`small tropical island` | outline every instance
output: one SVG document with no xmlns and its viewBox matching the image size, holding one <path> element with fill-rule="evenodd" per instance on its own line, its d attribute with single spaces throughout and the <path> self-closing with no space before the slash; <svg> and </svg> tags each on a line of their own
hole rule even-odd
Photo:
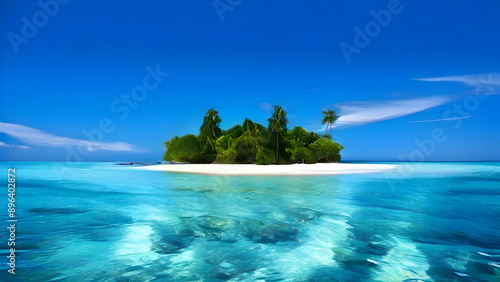
<svg viewBox="0 0 500 282">
<path fill-rule="evenodd" d="M 235 125 L 227 130 L 223 130 L 219 127 L 222 120 L 217 110 L 211 108 L 206 111 L 198 135 L 188 134 L 181 137 L 176 136 L 165 142 L 166 148 L 163 160 L 168 161 L 195 164 L 240 164 L 277 165 L 299 163 L 311 164 L 340 162 L 341 158 L 340 152 L 344 147 L 333 140 L 329 132 L 336 121 L 339 117 L 334 110 L 327 110 L 322 112 L 323 116 L 322 124 L 326 124 L 325 132 L 321 135 L 313 131 L 308 131 L 302 127 L 296 125 L 293 129 L 288 130 L 287 112 L 280 106 L 274 106 L 274 112 L 268 120 L 268 126 L 266 127 L 249 119 L 245 119 L 241 125 Z"/>
</svg>

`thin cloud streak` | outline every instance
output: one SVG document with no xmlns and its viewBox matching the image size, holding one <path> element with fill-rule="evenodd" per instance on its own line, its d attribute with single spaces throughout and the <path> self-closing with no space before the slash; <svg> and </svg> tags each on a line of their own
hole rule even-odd
<svg viewBox="0 0 500 282">
<path fill-rule="evenodd" d="M 432 122 L 447 121 L 456 120 L 467 119 L 473 117 L 472 115 L 470 116 L 463 117 L 449 118 L 439 119 L 431 120 L 413 121 L 409 121 L 406 123 L 421 123 Z"/>
<path fill-rule="evenodd" d="M 458 82 L 463 83 L 470 86 L 491 85 L 500 85 L 500 73 L 487 73 L 483 74 L 467 75 L 451 76 L 439 77 L 423 78 L 413 79 L 413 80 L 433 82 Z"/>
<path fill-rule="evenodd" d="M 32 145 L 44 147 L 69 147 L 78 146 L 89 151 L 103 150 L 114 151 L 138 151 L 130 144 L 122 142 L 115 142 L 111 143 L 105 142 L 92 141 L 81 139 L 71 138 L 54 135 L 40 130 L 21 125 L 0 122 L 0 132 L 4 133 L 17 139 L 25 143 Z"/>
<path fill-rule="evenodd" d="M 379 122 L 404 116 L 419 112 L 448 103 L 457 99 L 451 96 L 432 96 L 430 97 L 418 98 L 403 100 L 397 100 L 374 102 L 357 102 L 337 104 L 336 107 L 340 108 L 340 117 L 335 124 L 334 127 L 339 128 L 356 126 Z"/>
<path fill-rule="evenodd" d="M 7 144 L 1 141 L 0 142 L 0 146 L 5 147 L 12 147 L 24 149 L 30 149 L 30 147 L 28 146 L 21 145 L 11 144 Z"/>
</svg>

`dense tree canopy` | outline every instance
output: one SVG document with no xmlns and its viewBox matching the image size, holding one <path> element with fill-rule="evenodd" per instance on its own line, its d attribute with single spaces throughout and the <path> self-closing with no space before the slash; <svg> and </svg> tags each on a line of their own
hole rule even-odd
<svg viewBox="0 0 500 282">
<path fill-rule="evenodd" d="M 181 137 L 175 136 L 173 138 L 166 142 L 167 149 L 164 156 L 164 160 L 175 160 L 181 162 L 196 162 L 198 157 L 201 153 L 200 145 L 196 136 L 192 134 L 189 134 Z"/>
<path fill-rule="evenodd" d="M 282 164 L 302 162 L 308 163 L 327 162 L 339 162 L 341 158 L 340 152 L 344 147 L 333 141 L 329 135 L 321 136 L 313 131 L 309 132 L 298 125 L 289 131 L 287 127 L 288 121 L 286 116 L 287 112 L 280 106 L 275 106 L 273 114 L 268 120 L 268 128 L 246 118 L 241 125 L 236 125 L 224 131 L 220 127 L 221 119 L 217 111 L 212 108 L 207 110 L 198 136 L 190 134 L 181 137 L 175 136 L 165 143 L 167 148 L 163 160 L 170 161 L 197 163 L 258 164 L 264 165 L 271 164 Z M 331 127 L 338 117 L 332 109 L 322 113 L 326 116 L 322 119 L 327 123 L 327 128 Z"/>
<path fill-rule="evenodd" d="M 208 155 L 216 153 L 215 146 L 216 141 L 221 135 L 221 130 L 219 126 L 221 122 L 221 119 L 217 111 L 210 107 L 205 114 L 202 125 L 201 124 L 200 131 L 198 137 L 199 142 L 201 147 L 202 154 Z"/>
</svg>

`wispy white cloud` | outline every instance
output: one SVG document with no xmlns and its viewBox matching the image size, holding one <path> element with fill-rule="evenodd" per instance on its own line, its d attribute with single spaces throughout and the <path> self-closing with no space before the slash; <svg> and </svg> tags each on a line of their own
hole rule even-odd
<svg viewBox="0 0 500 282">
<path fill-rule="evenodd" d="M 488 85 L 492 86 L 496 85 L 500 85 L 500 73 L 486 73 L 484 74 L 465 75 L 453 76 L 438 77 L 424 78 L 414 79 L 414 80 L 434 82 L 458 82 L 463 83 L 470 86 L 478 86 L 483 85 L 487 86 Z"/>
<path fill-rule="evenodd" d="M 89 151 L 103 150 L 116 151 L 138 151 L 131 144 L 120 142 L 115 142 L 111 143 L 107 142 L 90 141 L 88 140 L 64 137 L 55 135 L 36 129 L 21 125 L 0 122 L 0 132 L 4 133 L 17 139 L 27 144 L 45 147 L 69 147 L 78 146 Z"/>
<path fill-rule="evenodd" d="M 371 102 L 357 102 L 337 104 L 336 107 L 340 108 L 340 113 L 341 117 L 336 122 L 334 127 L 350 127 L 379 122 L 404 116 L 423 111 L 452 101 L 457 99 L 451 96 L 430 96 L 432 97 L 414 98 L 415 99 L 398 100 Z"/>
<path fill-rule="evenodd" d="M 356 102 L 337 104 L 336 107 L 341 108 L 339 112 L 341 116 L 333 126 L 337 128 L 357 126 L 372 123 L 379 122 L 404 116 L 412 114 L 436 107 L 455 100 L 461 97 L 446 96 L 443 95 L 439 96 L 435 96 L 402 100 L 398 100 L 374 102 Z M 482 74 L 436 77 L 414 79 L 414 80 L 434 82 L 459 82 L 471 86 L 481 88 L 480 94 L 487 95 L 500 94 L 500 73 L 495 72 Z M 466 117 L 420 121 L 413 122 L 428 122 L 470 118 L 471 116 Z"/>
<path fill-rule="evenodd" d="M 473 117 L 472 115 L 470 116 L 463 117 L 449 118 L 437 119 L 431 120 L 413 121 L 408 121 L 408 123 L 421 123 L 432 122 L 447 121 L 456 120 L 467 119 Z"/>
<path fill-rule="evenodd" d="M 305 129 L 308 131 L 317 131 L 317 132 L 321 131 L 325 131 L 326 125 L 312 125 L 308 126 L 304 126 L 304 130 Z"/>
<path fill-rule="evenodd" d="M 270 103 L 266 102 L 262 103 L 260 103 L 259 106 L 262 110 L 267 111 L 271 109 L 272 107 L 272 105 Z"/>
<path fill-rule="evenodd" d="M 7 144 L 1 141 L 0 142 L 0 147 L 12 147 L 24 149 L 30 149 L 30 147 L 28 146 L 21 145 L 11 144 Z"/>
</svg>

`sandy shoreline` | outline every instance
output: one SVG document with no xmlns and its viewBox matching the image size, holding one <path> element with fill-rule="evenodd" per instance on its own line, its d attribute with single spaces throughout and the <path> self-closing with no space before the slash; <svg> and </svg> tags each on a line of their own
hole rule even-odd
<svg viewBox="0 0 500 282">
<path fill-rule="evenodd" d="M 398 165 L 374 164 L 362 164 L 340 163 L 323 163 L 321 164 L 303 164 L 281 165 L 264 165 L 242 164 L 173 164 L 157 165 L 137 168 L 137 169 L 157 171 L 177 172 L 198 174 L 221 175 L 327 175 L 344 174 L 361 173 L 380 172 L 390 170 Z"/>
</svg>

